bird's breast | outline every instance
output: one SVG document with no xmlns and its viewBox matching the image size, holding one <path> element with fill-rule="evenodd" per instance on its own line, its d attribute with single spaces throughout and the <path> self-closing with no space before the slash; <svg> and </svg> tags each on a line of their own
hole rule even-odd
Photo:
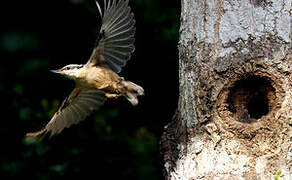
<svg viewBox="0 0 292 180">
<path fill-rule="evenodd" d="M 78 84 L 87 88 L 92 88 L 102 90 L 107 90 L 111 91 L 115 89 L 113 89 L 113 84 L 119 82 L 121 78 L 115 73 L 109 69 L 104 67 L 96 66 L 98 67 L 91 67 L 84 70 L 80 75 L 79 81 Z"/>
</svg>

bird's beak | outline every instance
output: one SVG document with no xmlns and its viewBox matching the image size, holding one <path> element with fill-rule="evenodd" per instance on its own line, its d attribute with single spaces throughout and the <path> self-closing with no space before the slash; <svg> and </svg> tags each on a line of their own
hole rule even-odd
<svg viewBox="0 0 292 180">
<path fill-rule="evenodd" d="M 50 70 L 51 72 L 56 73 L 61 73 L 63 71 L 59 70 Z"/>
</svg>

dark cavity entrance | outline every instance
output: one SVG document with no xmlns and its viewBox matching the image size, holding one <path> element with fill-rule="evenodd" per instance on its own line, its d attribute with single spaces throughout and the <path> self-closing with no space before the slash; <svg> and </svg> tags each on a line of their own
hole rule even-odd
<svg viewBox="0 0 292 180">
<path fill-rule="evenodd" d="M 227 101 L 228 105 L 228 109 L 232 114 L 234 118 L 238 121 L 248 123 L 255 121 L 259 119 L 263 116 L 268 114 L 270 110 L 271 104 L 275 96 L 275 90 L 268 79 L 266 77 L 262 77 L 253 75 L 248 75 L 240 80 L 236 81 L 232 87 L 230 88 L 228 97 Z"/>
</svg>

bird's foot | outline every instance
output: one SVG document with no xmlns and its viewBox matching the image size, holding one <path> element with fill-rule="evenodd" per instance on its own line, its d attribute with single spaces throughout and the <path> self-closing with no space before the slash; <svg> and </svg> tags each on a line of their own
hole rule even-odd
<svg viewBox="0 0 292 180">
<path fill-rule="evenodd" d="M 140 96 L 144 95 L 144 89 L 141 87 L 137 85 L 136 86 L 134 89 L 137 93 L 139 97 Z"/>
<path fill-rule="evenodd" d="M 107 93 L 105 94 L 107 98 L 117 98 L 121 96 L 122 95 L 118 94 Z"/>
<path fill-rule="evenodd" d="M 130 101 L 133 106 L 136 106 L 138 104 L 138 100 L 136 94 L 135 94 L 128 92 L 127 92 L 125 97 L 126 97 L 128 101 Z"/>
<path fill-rule="evenodd" d="M 140 96 L 144 95 L 144 89 L 140 86 L 132 82 L 128 81 L 124 81 L 122 82 L 123 84 L 128 90 L 129 91 L 136 94 L 136 96 Z"/>
<path fill-rule="evenodd" d="M 138 100 L 137 97 L 140 96 L 144 95 L 144 89 L 138 85 L 129 81 L 122 81 L 122 85 L 124 86 L 125 90 L 126 91 L 122 93 L 127 99 L 127 100 L 131 102 L 132 106 L 133 104 L 134 106 L 138 104 Z"/>
</svg>

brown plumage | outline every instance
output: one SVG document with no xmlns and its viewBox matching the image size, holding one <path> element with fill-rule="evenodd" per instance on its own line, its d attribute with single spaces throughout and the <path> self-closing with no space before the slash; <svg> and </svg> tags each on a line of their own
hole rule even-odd
<svg viewBox="0 0 292 180">
<path fill-rule="evenodd" d="M 107 98 L 116 98 L 120 96 L 123 96 L 129 100 L 133 105 L 137 105 L 138 101 L 137 97 L 144 94 L 143 88 L 131 82 L 126 80 L 118 75 L 122 68 L 130 58 L 135 49 L 134 45 L 135 25 L 134 15 L 130 12 L 131 10 L 128 4 L 128 0 L 110 1 L 112 0 L 104 1 L 104 10 L 102 14 L 101 8 L 98 2 L 96 2 L 102 21 L 101 29 L 97 36 L 97 40 L 96 45 L 88 62 L 84 65 L 68 65 L 60 69 L 52 72 L 61 74 L 70 79 L 74 80 L 76 84 L 75 88 L 69 96 L 69 97 L 65 99 L 60 107 L 46 126 L 45 128 L 37 132 L 27 134 L 28 137 L 33 138 L 41 136 L 49 132 L 53 135 L 61 132 L 65 127 L 69 127 L 73 124 L 76 124 L 83 120 L 93 111 L 99 109 L 103 104 Z"/>
</svg>

